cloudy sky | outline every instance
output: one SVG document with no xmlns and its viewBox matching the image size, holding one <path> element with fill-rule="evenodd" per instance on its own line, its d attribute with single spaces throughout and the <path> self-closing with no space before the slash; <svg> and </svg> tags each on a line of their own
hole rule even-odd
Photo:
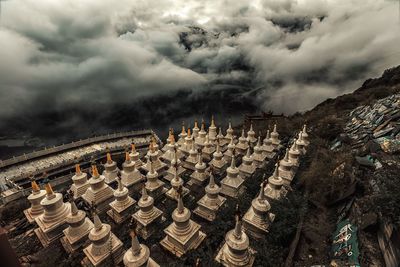
<svg viewBox="0 0 400 267">
<path fill-rule="evenodd" d="M 154 114 L 168 113 L 168 117 L 188 108 L 188 104 L 199 105 L 198 100 L 207 105 L 207 97 L 228 99 L 227 106 L 222 105 L 219 109 L 232 109 L 233 103 L 243 102 L 263 110 L 290 113 L 307 110 L 325 99 L 355 90 L 367 78 L 379 76 L 383 70 L 400 63 L 400 30 L 398 2 L 379 0 L 204 0 L 120 0 L 116 1 L 90 0 L 8 0 L 2 2 L 0 30 L 0 127 L 4 128 L 11 120 L 16 126 L 20 120 L 26 125 L 33 121 L 32 116 L 55 116 L 55 120 L 69 128 L 81 123 L 96 112 L 102 114 L 121 106 L 135 106 L 135 121 L 154 120 Z M 184 116 L 196 116 L 191 108 Z M 146 116 L 139 115 L 143 109 Z M 68 117 L 68 123 L 61 122 Z M 40 126 L 40 120 L 33 124 Z M 162 103 L 169 107 L 164 109 Z"/>
</svg>

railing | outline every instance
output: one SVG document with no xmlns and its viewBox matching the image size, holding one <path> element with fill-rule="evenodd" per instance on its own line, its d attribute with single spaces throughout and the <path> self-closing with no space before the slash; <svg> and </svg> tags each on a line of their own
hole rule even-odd
<svg viewBox="0 0 400 267">
<path fill-rule="evenodd" d="M 60 152 L 66 150 L 82 146 L 93 143 L 120 138 L 140 135 L 151 134 L 155 133 L 151 130 L 139 130 L 137 131 L 133 131 L 120 133 L 116 133 L 105 135 L 98 136 L 85 139 L 70 143 L 43 149 L 43 150 L 33 152 L 19 156 L 4 160 L 0 160 L 0 168 L 6 167 L 12 165 L 25 161 L 33 159 L 47 155 Z M 157 139 L 159 138 L 155 135 Z"/>
</svg>

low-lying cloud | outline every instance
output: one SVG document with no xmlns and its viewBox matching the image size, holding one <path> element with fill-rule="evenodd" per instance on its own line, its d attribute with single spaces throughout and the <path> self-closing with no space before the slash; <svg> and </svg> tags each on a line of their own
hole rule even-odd
<svg viewBox="0 0 400 267">
<path fill-rule="evenodd" d="M 208 94 L 212 91 L 223 90 L 229 96 L 229 88 L 248 88 L 244 91 L 256 91 L 252 98 L 245 98 L 263 110 L 291 113 L 308 109 L 329 97 L 333 97 L 355 89 L 367 78 L 379 75 L 383 70 L 399 63 L 400 30 L 397 3 L 393 1 L 373 0 L 297 0 L 218 1 L 212 0 L 199 1 L 167 0 L 112 1 L 44 0 L 10 0 L 2 3 L 0 34 L 0 118 L 4 123 L 28 114 L 54 111 L 62 114 L 66 110 L 98 110 L 103 113 L 116 105 L 143 105 L 142 100 L 189 90 L 185 97 L 196 99 L 199 94 Z M 184 110 L 189 100 L 181 101 L 178 96 L 174 105 Z M 82 120 L 72 119 L 77 123 Z"/>
</svg>

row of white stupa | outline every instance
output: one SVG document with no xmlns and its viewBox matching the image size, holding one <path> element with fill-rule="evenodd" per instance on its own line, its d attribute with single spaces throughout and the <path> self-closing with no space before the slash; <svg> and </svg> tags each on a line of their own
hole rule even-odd
<svg viewBox="0 0 400 267">
<path fill-rule="evenodd" d="M 263 166 L 263 161 L 256 163 L 254 158 L 258 156 L 258 149 L 266 157 L 272 157 L 279 144 L 276 126 L 268 139 L 269 133 L 261 146 L 259 137 L 252 156 L 248 147 L 242 159 L 242 169 L 235 167 L 235 147 L 239 152 L 244 139 L 251 145 L 252 128 L 245 139 L 244 132 L 235 146 L 233 133 L 230 126 L 224 139 L 230 138 L 229 144 L 225 147 L 221 145 L 223 140 L 216 135 L 218 141 L 210 142 L 210 133 L 213 123 L 206 134 L 203 143 L 190 134 L 189 128 L 187 135 L 183 128 L 179 141 L 176 144 L 171 132 L 163 154 L 158 149 L 158 144 L 151 143 L 147 156 L 147 163 L 143 165 L 133 145 L 131 153 L 126 153 L 126 157 L 118 184 L 118 189 L 114 190 L 106 184 L 107 176 L 111 182 L 110 176 L 117 177 L 118 169 L 108 153 L 103 175 L 99 175 L 96 165 L 92 166 L 92 178 L 87 181 L 87 174 L 80 171 L 79 164 L 72 179 L 74 183 L 71 187 L 75 198 L 81 197 L 89 204 L 94 204 L 100 212 L 108 207 L 112 208 L 107 212 L 118 224 L 130 216 L 132 206 L 137 202 L 128 195 L 144 178 L 138 169 L 147 170 L 147 184 L 142 190 L 142 196 L 138 202 L 139 210 L 131 216 L 137 221 L 138 232 L 145 240 L 154 230 L 154 226 L 163 219 L 162 212 L 154 206 L 154 199 L 159 197 L 166 191 L 157 171 L 161 171 L 170 165 L 164 178 L 170 177 L 172 187 L 165 195 L 178 200 L 178 207 L 172 215 L 174 222 L 165 230 L 166 236 L 160 243 L 177 256 L 181 256 L 189 250 L 197 247 L 206 236 L 200 229 L 200 225 L 191 220 L 190 211 L 184 207 L 182 197 L 190 191 L 183 186 L 183 179 L 179 177 L 180 159 L 185 158 L 185 148 L 191 147 L 185 161 L 188 169 L 194 165 L 195 170 L 191 176 L 193 183 L 202 184 L 210 177 L 205 196 L 198 201 L 198 208 L 193 212 L 211 222 L 215 217 L 217 211 L 226 199 L 219 195 L 221 189 L 215 183 L 213 176 L 206 172 L 206 167 L 202 156 L 196 156 L 197 150 L 193 148 L 195 143 L 206 151 L 211 143 L 216 147 L 209 165 L 216 171 L 222 171 L 227 164 L 225 157 L 231 151 L 231 166 L 226 169 L 227 175 L 221 182 L 222 191 L 226 196 L 237 197 L 243 182 L 242 174 L 247 179 L 254 173 L 255 168 Z M 50 185 L 46 185 L 47 194 L 32 181 L 33 193 L 27 198 L 33 205 L 25 213 L 31 222 L 33 218 L 39 227 L 35 231 L 44 246 L 60 238 L 67 251 L 73 251 L 81 247 L 86 243 L 88 233 L 91 244 L 83 250 L 87 256 L 82 262 L 90 266 L 100 266 L 111 257 L 115 262 L 122 259 L 122 244 L 117 237 L 110 232 L 110 227 L 103 223 L 95 216 L 95 227 L 83 211 L 78 210 L 73 202 L 63 203 L 61 194 L 52 192 Z M 282 185 L 290 182 L 293 177 L 293 167 L 297 166 L 299 155 L 305 152 L 305 148 L 308 144 L 308 136 L 304 130 L 288 152 L 268 181 L 268 185 L 262 188 L 258 197 L 253 201 L 252 206 L 243 218 L 246 230 L 256 237 L 267 230 L 273 215 L 268 213 L 270 206 L 265 196 L 272 198 L 278 198 L 283 194 Z M 229 259 L 229 242 L 227 242 L 216 259 L 229 266 L 235 266 Z M 128 259 L 124 261 L 127 266 L 142 266 L 128 264 L 141 257 L 132 252 L 139 250 L 133 248 L 126 253 Z M 203 122 L 198 138 L 202 138 L 204 126 Z M 189 161 L 190 157 L 198 161 Z M 147 254 L 147 262 L 151 261 Z M 226 150 L 223 156 L 221 150 Z M 164 162 L 160 161 L 160 154 Z M 111 253 L 106 253 L 111 249 Z"/>
</svg>

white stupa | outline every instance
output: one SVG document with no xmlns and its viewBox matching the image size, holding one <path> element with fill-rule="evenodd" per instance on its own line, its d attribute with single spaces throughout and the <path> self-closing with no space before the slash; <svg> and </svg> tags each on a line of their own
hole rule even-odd
<svg viewBox="0 0 400 267">
<path fill-rule="evenodd" d="M 81 197 L 86 191 L 89 187 L 90 186 L 88 182 L 87 175 L 86 173 L 82 172 L 79 164 L 76 164 L 75 167 L 75 173 L 72 177 L 73 184 L 71 185 L 70 189 L 73 193 L 74 198 L 77 199 Z"/>
<path fill-rule="evenodd" d="M 273 175 L 268 178 L 268 183 L 264 191 L 266 197 L 270 199 L 280 199 L 285 196 L 287 192 L 283 185 L 284 184 L 283 180 L 279 175 L 279 164 L 276 164 L 276 166 Z"/>
<path fill-rule="evenodd" d="M 92 222 L 86 215 L 84 211 L 78 209 L 74 201 L 73 196 L 70 196 L 71 211 L 69 215 L 67 216 L 66 221 L 69 226 L 63 230 L 64 236 L 60 240 L 63 246 L 67 253 L 71 253 L 76 251 L 87 244 L 89 242 L 88 235 L 90 231 L 94 226 Z"/>
<path fill-rule="evenodd" d="M 216 152 L 213 153 L 213 158 L 209 164 L 214 170 L 217 174 L 222 174 L 227 166 L 227 162 L 224 157 L 224 156 L 221 151 L 221 149 L 219 143 L 217 143 L 216 148 Z"/>
<path fill-rule="evenodd" d="M 118 187 L 114 192 L 114 201 L 113 201 L 109 204 L 110 208 L 107 212 L 108 215 L 113 219 L 115 223 L 120 224 L 126 220 L 130 216 L 132 209 L 133 211 L 134 206 L 133 206 L 136 202 L 133 198 L 129 196 L 129 190 L 125 187 L 123 185 L 120 177 L 115 178 L 118 182 Z"/>
<path fill-rule="evenodd" d="M 204 144 L 204 146 L 202 150 L 202 153 L 204 158 L 207 162 L 211 160 L 212 158 L 212 156 L 216 149 L 214 142 L 216 141 L 212 141 L 209 139 L 209 135 L 207 133 L 206 138 Z"/>
<path fill-rule="evenodd" d="M 205 188 L 205 195 L 197 202 L 198 206 L 194 211 L 195 214 L 209 221 L 215 220 L 218 211 L 221 206 L 225 203 L 226 199 L 225 197 L 219 195 L 221 189 L 215 182 L 213 174 L 211 174 L 209 184 Z"/>
<path fill-rule="evenodd" d="M 104 165 L 104 170 L 102 174 L 105 178 L 105 183 L 107 184 L 114 183 L 117 176 L 118 176 L 119 170 L 116 162 L 112 160 L 111 153 L 108 152 L 106 157 L 107 159 L 106 163 Z"/>
<path fill-rule="evenodd" d="M 253 124 L 251 124 L 250 127 L 249 131 L 247 133 L 247 140 L 249 144 L 253 147 L 256 143 L 257 142 L 257 138 L 255 136 L 255 131 L 253 129 Z"/>
<path fill-rule="evenodd" d="M 135 162 L 131 160 L 130 155 L 127 151 L 125 154 L 125 162 L 122 164 L 121 179 L 123 186 L 127 187 L 130 192 L 135 191 L 137 190 L 140 185 L 145 179 L 144 175 L 140 173 L 140 172 L 136 167 L 136 166 Z"/>
<path fill-rule="evenodd" d="M 234 144 L 234 140 L 235 139 L 231 138 L 230 142 L 227 147 L 227 149 L 224 153 L 223 152 L 225 161 L 230 162 L 231 158 L 237 156 L 235 155 L 235 151 L 236 145 Z"/>
<path fill-rule="evenodd" d="M 240 218 L 240 215 L 236 215 L 236 221 L 235 228 L 227 233 L 225 237 L 225 242 L 222 247 L 219 251 L 215 259 L 219 263 L 227 267 L 250 267 L 253 265 L 255 258 L 255 252 L 250 246 L 249 238 L 242 228 L 242 222 Z"/>
<path fill-rule="evenodd" d="M 165 249 L 169 251 L 176 256 L 180 257 L 185 254 L 189 251 L 197 248 L 200 244 L 205 238 L 206 234 L 200 231 L 201 226 L 197 223 L 191 220 L 191 214 L 190 210 L 184 207 L 182 197 L 179 190 L 179 192 L 177 208 L 173 211 L 172 216 L 173 221 L 164 231 L 166 235 L 164 239 L 160 243 Z"/>
<path fill-rule="evenodd" d="M 278 150 L 280 145 L 279 133 L 277 131 L 277 126 L 278 125 L 274 124 L 273 130 L 270 135 L 271 135 L 271 143 L 274 148 L 274 150 Z"/>
<path fill-rule="evenodd" d="M 249 178 L 250 177 L 255 173 L 256 169 L 256 165 L 254 164 L 254 160 L 252 155 L 250 153 L 250 148 L 248 148 L 247 151 L 246 155 L 242 157 L 242 163 L 239 167 L 239 171 L 241 176 L 245 179 Z"/>
<path fill-rule="evenodd" d="M 221 193 L 225 195 L 229 196 L 233 198 L 237 198 L 238 197 L 240 193 L 240 189 L 241 189 L 244 182 L 244 181 L 240 174 L 239 173 L 239 169 L 236 167 L 234 157 L 232 157 L 230 167 L 227 168 L 227 175 L 221 182 Z"/>
<path fill-rule="evenodd" d="M 212 116 L 211 121 L 211 123 L 208 129 L 208 133 L 209 141 L 213 146 L 216 143 L 217 139 L 217 128 L 215 124 L 214 116 Z"/>
<path fill-rule="evenodd" d="M 145 245 L 144 244 L 140 244 L 136 234 L 136 230 L 132 229 L 130 233 L 131 239 L 131 244 L 130 248 L 126 251 L 123 258 L 123 262 L 125 267 L 159 267 L 159 266 L 150 256 L 150 252 L 149 248 Z"/>
<path fill-rule="evenodd" d="M 292 180 L 293 180 L 294 175 L 294 171 L 293 164 L 290 160 L 289 157 L 289 149 L 286 149 L 286 152 L 284 158 L 280 161 L 279 168 L 279 176 L 284 179 L 283 180 L 285 185 L 290 185 Z"/>
<path fill-rule="evenodd" d="M 195 166 L 195 171 L 191 174 L 190 178 L 192 179 L 189 182 L 190 184 L 203 185 L 206 181 L 208 179 L 209 175 L 206 169 L 207 169 L 207 165 L 203 162 L 203 158 L 201 154 L 199 154 L 198 157 L 198 161 Z"/>
<path fill-rule="evenodd" d="M 160 223 L 164 221 L 163 212 L 154 206 L 154 198 L 148 195 L 146 188 L 143 185 L 142 191 L 142 195 L 138 202 L 139 210 L 131 216 L 137 223 L 136 229 L 139 235 L 145 240 L 151 236 L 158 228 Z"/>
<path fill-rule="evenodd" d="M 260 191 L 257 197 L 252 201 L 251 206 L 246 213 L 243 218 L 244 228 L 247 234 L 251 236 L 256 239 L 265 238 L 265 236 L 268 232 L 269 227 L 273 221 L 275 217 L 274 213 L 270 213 L 271 207 L 269 203 L 264 194 L 264 190 L 266 183 L 264 182 L 261 186 Z"/>
<path fill-rule="evenodd" d="M 31 179 L 31 183 L 32 191 L 30 195 L 27 198 L 31 205 L 28 209 L 24 210 L 24 213 L 29 223 L 33 223 L 35 222 L 35 218 L 43 214 L 44 210 L 44 209 L 40 203 L 41 203 L 42 199 L 44 199 L 46 195 L 46 191 L 45 190 L 41 190 L 32 175 Z"/>
<path fill-rule="evenodd" d="M 46 196 L 41 200 L 40 205 L 43 207 L 44 211 L 42 214 L 35 218 L 35 221 L 38 226 L 34 231 L 43 246 L 46 247 L 53 242 L 59 239 L 63 235 L 63 231 L 67 226 L 66 218 L 70 212 L 71 208 L 70 203 L 63 203 L 63 194 L 54 192 L 49 182 L 45 185 L 46 192 Z"/>
<path fill-rule="evenodd" d="M 143 164 L 143 162 L 141 161 L 139 152 L 136 149 L 136 147 L 134 143 L 132 143 L 131 146 L 131 151 L 129 155 L 131 160 L 135 163 L 136 168 L 139 169 Z"/>
<path fill-rule="evenodd" d="M 260 136 L 259 135 L 257 143 L 254 147 L 252 157 L 254 161 L 254 163 L 257 168 L 261 168 L 265 166 L 266 162 L 266 157 L 267 157 L 265 153 L 263 153 Z"/>
<path fill-rule="evenodd" d="M 240 137 L 239 136 L 239 141 L 235 148 L 237 153 L 242 156 L 246 154 L 248 147 L 249 149 L 249 144 L 246 137 L 245 138 L 245 133 L 244 129 L 242 129 L 242 133 Z"/>
<path fill-rule="evenodd" d="M 265 138 L 263 141 L 263 145 L 261 146 L 262 152 L 266 157 L 266 158 L 271 159 L 275 157 L 276 153 L 274 150 L 274 145 L 273 147 L 272 142 L 270 136 L 270 131 L 268 130 Z"/>
</svg>

